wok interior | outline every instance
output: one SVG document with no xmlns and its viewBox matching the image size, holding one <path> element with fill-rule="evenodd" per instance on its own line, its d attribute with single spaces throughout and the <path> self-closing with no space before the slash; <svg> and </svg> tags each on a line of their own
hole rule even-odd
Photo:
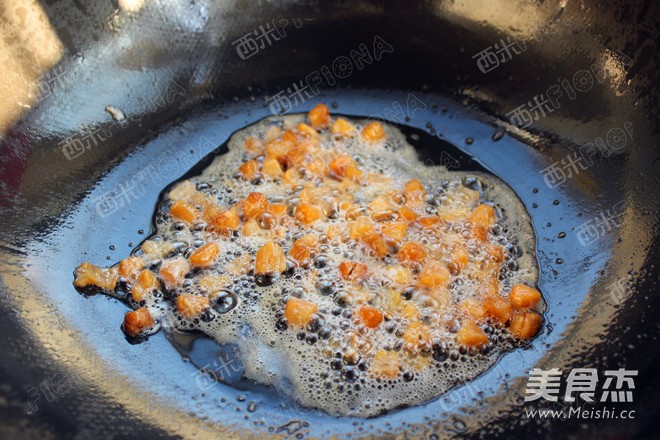
<svg viewBox="0 0 660 440">
<path fill-rule="evenodd" d="M 350 4 L 275 2 L 257 8 L 241 2 L 219 6 L 208 2 L 147 2 L 135 13 L 101 1 L 74 7 L 64 3 L 44 4 L 43 9 L 62 46 L 61 60 L 41 81 L 62 80 L 43 96 L 9 129 L 2 142 L 2 290 L 0 334 L 9 349 L 1 364 L 12 420 L 31 425 L 36 432 L 95 434 L 115 430 L 131 437 L 161 433 L 178 434 L 231 432 L 273 434 L 290 420 L 301 421 L 283 429 L 311 435 L 365 435 L 401 430 L 422 433 L 471 434 L 501 428 L 528 434 L 538 428 L 520 415 L 527 368 L 582 367 L 640 369 L 634 405 L 647 405 L 633 425 L 604 424 L 590 429 L 644 432 L 658 389 L 652 369 L 657 356 L 645 343 L 655 330 L 650 318 L 658 299 L 637 292 L 653 292 L 656 286 L 657 220 L 649 213 L 657 212 L 657 91 L 653 88 L 655 52 L 649 50 L 649 29 L 654 17 L 654 6 L 592 3 L 426 2 L 405 5 L 392 2 L 354 2 Z M 505 356 L 496 370 L 424 407 L 410 408 L 372 420 L 343 420 L 289 406 L 265 389 L 246 393 L 221 385 L 200 389 L 195 365 L 184 363 L 163 337 L 129 347 L 116 327 L 125 309 L 100 297 L 82 298 L 70 287 L 71 271 L 83 256 L 104 264 L 109 243 L 124 249 L 141 241 L 159 191 L 242 126 L 270 114 L 267 98 L 298 83 L 364 44 L 373 55 L 376 36 L 393 48 L 344 78 L 335 75 L 336 84 L 320 83 L 319 92 L 291 110 L 306 111 L 317 101 L 336 102 L 338 113 L 383 116 L 399 102 L 405 114 L 411 93 L 427 107 L 408 115 L 406 124 L 437 133 L 506 181 L 518 194 L 532 215 L 538 239 L 540 286 L 548 302 L 548 328 L 529 348 Z M 614 154 L 594 160 L 594 164 L 555 189 L 545 185 L 541 171 L 616 127 L 632 126 L 632 141 Z M 522 131 L 509 123 L 507 113 L 581 71 L 597 72 L 594 65 L 607 71 L 607 78 L 573 98 L 564 95 L 559 106 Z M 99 217 L 95 200 L 152 164 L 158 177 L 141 181 L 140 192 L 121 214 Z M 274 20 L 287 19 L 286 34 L 243 61 L 233 42 Z M 524 41 L 526 49 L 485 74 L 478 69 L 474 55 L 508 37 Z M 613 229 L 585 247 L 578 244 L 576 228 L 585 221 L 617 206 L 622 213 Z M 61 372 L 71 383 L 53 405 L 43 393 L 34 414 L 26 415 L 26 396 Z M 79 135 L 86 126 L 108 133 L 92 148 L 70 161 L 63 154 L 62 141 Z M 620 301 L 612 301 L 611 285 L 630 277 L 631 293 Z M 122 110 L 128 121 L 114 122 L 104 110 L 109 104 Z M 576 432 L 579 424 L 567 421 L 552 432 Z M 257 412 L 246 420 L 247 402 L 258 401 Z M 499 126 L 508 133 L 500 142 L 491 141 Z M 197 351 L 215 353 L 213 344 L 202 342 Z"/>
</svg>

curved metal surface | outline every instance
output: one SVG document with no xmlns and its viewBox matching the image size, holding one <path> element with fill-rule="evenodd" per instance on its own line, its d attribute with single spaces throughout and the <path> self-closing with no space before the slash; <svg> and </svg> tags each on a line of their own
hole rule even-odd
<svg viewBox="0 0 660 440">
<path fill-rule="evenodd" d="M 0 361 L 0 436 L 8 438 L 84 438 L 326 436 L 482 437 L 524 435 L 545 437 L 652 437 L 660 392 L 657 375 L 658 183 L 657 74 L 658 6 L 652 2 L 466 2 L 287 2 L 144 2 L 123 0 L 118 2 L 44 2 L 41 6 L 51 34 L 57 35 L 62 58 L 41 77 L 18 76 L 31 85 L 19 120 L 14 114 L 1 143 L 0 212 L 0 340 L 4 351 Z M 509 184 L 529 209 L 538 238 L 537 255 L 541 271 L 540 286 L 548 303 L 548 326 L 529 348 L 505 354 L 498 365 L 477 379 L 430 403 L 367 420 L 333 418 L 294 406 L 265 389 L 238 390 L 212 381 L 197 368 L 217 355 L 215 345 L 196 340 L 189 359 L 183 359 L 161 333 L 140 345 L 128 345 L 119 329 L 125 306 L 99 296 L 84 298 L 71 287 L 72 269 L 84 259 L 100 264 L 118 259 L 144 238 L 159 191 L 221 145 L 232 132 L 269 114 L 277 92 L 292 94 L 294 83 L 307 88 L 290 109 L 304 112 L 320 101 L 335 103 L 337 113 L 385 118 L 427 131 L 457 148 L 451 158 L 463 166 L 473 159 Z M 633 402 L 616 406 L 637 411 L 635 420 L 528 420 L 524 411 L 544 406 L 523 401 L 529 368 L 639 369 Z M 4 9 L 6 30 L 26 12 L 18 0 Z M 117 122 L 104 110 L 108 105 L 121 109 L 126 119 Z M 356 63 L 352 50 L 368 51 L 372 62 Z M 259 36 L 257 46 L 239 46 L 239 37 Z M 522 106 L 524 119 L 512 119 L 513 111 Z M 583 161 L 568 173 L 571 158 Z M 548 178 L 551 166 L 564 170 Z M 589 144 L 611 146 L 596 152 Z M 518 50 L 501 48 L 518 41 Z M 483 59 L 485 49 L 498 56 Z M 534 108 L 534 98 L 548 101 Z M 436 152 L 436 162 L 448 159 Z"/>
</svg>

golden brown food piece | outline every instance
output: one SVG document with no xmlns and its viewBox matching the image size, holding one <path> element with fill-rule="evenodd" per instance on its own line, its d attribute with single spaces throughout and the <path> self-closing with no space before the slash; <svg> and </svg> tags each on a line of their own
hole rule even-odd
<svg viewBox="0 0 660 440">
<path fill-rule="evenodd" d="M 184 317 L 191 318 L 200 315 L 206 308 L 210 306 L 210 301 L 208 297 L 189 294 L 180 294 L 177 298 L 177 309 Z"/>
<path fill-rule="evenodd" d="M 191 264 L 196 267 L 207 267 L 213 264 L 220 252 L 220 246 L 215 242 L 210 242 L 205 244 L 196 250 L 190 255 L 189 259 Z"/>
<path fill-rule="evenodd" d="M 193 206 L 186 202 L 181 200 L 177 200 L 170 208 L 171 215 L 177 219 L 188 223 L 192 223 L 196 218 L 197 212 Z"/>
<path fill-rule="evenodd" d="M 383 127 L 381 123 L 377 121 L 375 121 L 366 125 L 362 130 L 362 137 L 366 140 L 370 142 L 376 142 L 385 139 L 386 135 Z"/>
<path fill-rule="evenodd" d="M 466 346 L 473 347 L 479 347 L 484 345 L 488 343 L 488 338 L 484 331 L 474 322 L 470 320 L 463 321 L 463 323 L 457 334 L 458 339 L 461 344 Z"/>
<path fill-rule="evenodd" d="M 167 289 L 171 289 L 181 284 L 185 276 L 190 270 L 190 266 L 187 260 L 182 257 L 177 257 L 166 261 L 162 265 L 159 271 L 159 275 L 164 284 Z"/>
<path fill-rule="evenodd" d="M 139 302 L 145 299 L 147 295 L 158 289 L 159 285 L 156 275 L 152 271 L 145 269 L 140 272 L 135 283 L 132 285 L 131 292 L 132 299 L 136 302 Z"/>
<path fill-rule="evenodd" d="M 90 286 L 94 286 L 105 291 L 114 291 L 118 280 L 118 271 L 117 267 L 109 268 L 102 268 L 84 261 L 76 270 L 74 284 L 76 287 L 83 288 Z"/>
<path fill-rule="evenodd" d="M 300 328 L 304 327 L 312 321 L 313 316 L 318 310 L 318 306 L 311 302 L 294 297 L 288 299 L 285 307 L 284 314 L 287 321 L 291 326 Z"/>
<path fill-rule="evenodd" d="M 308 118 L 312 127 L 318 129 L 325 128 L 329 125 L 330 119 L 330 113 L 328 107 L 324 104 L 318 104 L 308 113 Z"/>
<path fill-rule="evenodd" d="M 383 320 L 383 314 L 379 310 L 372 306 L 367 305 L 363 305 L 358 308 L 357 313 L 358 320 L 368 328 L 375 328 L 379 326 Z"/>
<path fill-rule="evenodd" d="M 144 331 L 154 326 L 154 321 L 148 310 L 144 307 L 142 307 L 126 314 L 124 318 L 123 329 L 127 335 L 134 337 L 140 335 Z"/>
<path fill-rule="evenodd" d="M 269 242 L 259 249 L 256 254 L 255 267 L 255 274 L 259 275 L 276 274 L 286 271 L 286 257 L 281 247 L 277 243 Z"/>
<path fill-rule="evenodd" d="M 531 287 L 521 284 L 517 284 L 513 286 L 509 296 L 511 303 L 515 309 L 526 309 L 535 307 L 541 300 L 541 293 L 537 290 Z"/>
<path fill-rule="evenodd" d="M 397 377 L 399 373 L 399 361 L 397 352 L 383 350 L 379 350 L 373 357 L 369 371 L 374 377 L 385 379 L 393 379 Z"/>
<path fill-rule="evenodd" d="M 509 321 L 513 313 L 513 309 L 509 300 L 499 295 L 488 295 L 483 301 L 484 308 L 487 315 L 493 318 L 497 322 L 504 324 Z"/>
<path fill-rule="evenodd" d="M 133 280 L 139 273 L 144 266 L 144 262 L 140 257 L 132 256 L 122 260 L 119 265 L 119 275 L 129 280 Z"/>
<path fill-rule="evenodd" d="M 268 201 L 264 195 L 258 192 L 253 192 L 248 195 L 245 201 L 244 206 L 244 215 L 246 219 L 257 218 L 268 210 Z"/>
<path fill-rule="evenodd" d="M 535 336 L 538 332 L 542 319 L 540 314 L 533 312 L 524 312 L 515 314 L 511 320 L 511 323 L 508 331 L 514 336 L 521 339 L 529 339 Z"/>
</svg>

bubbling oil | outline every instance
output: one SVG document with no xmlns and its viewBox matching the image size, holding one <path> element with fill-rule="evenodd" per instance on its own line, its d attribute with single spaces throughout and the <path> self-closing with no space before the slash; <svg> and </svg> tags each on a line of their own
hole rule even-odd
<svg viewBox="0 0 660 440">
<path fill-rule="evenodd" d="M 258 171 L 247 177 L 238 171 L 247 161 L 254 160 L 258 170 L 264 169 L 269 154 L 265 146 L 306 121 L 304 114 L 267 118 L 232 135 L 227 153 L 217 157 L 200 175 L 179 183 L 164 195 L 155 216 L 156 232 L 133 253 L 155 272 L 175 257 L 185 259 L 206 243 L 217 242 L 221 250 L 211 266 L 192 268 L 179 285 L 160 288 L 136 302 L 130 294 L 124 297 L 133 308 L 146 308 L 155 319 L 154 331 L 162 321 L 181 331 L 200 331 L 222 344 L 236 345 L 246 379 L 273 386 L 301 404 L 337 416 L 371 417 L 397 408 L 421 404 L 482 373 L 495 363 L 500 354 L 522 342 L 508 331 L 507 323 L 468 311 L 466 304 L 480 305 L 486 294 L 505 298 L 515 284 L 534 286 L 539 276 L 534 257 L 535 238 L 529 216 L 515 194 L 497 178 L 483 173 L 450 171 L 441 166 L 428 166 L 420 161 L 415 150 L 396 127 L 383 124 L 385 136 L 377 142 L 360 135 L 369 121 L 344 118 L 352 127 L 355 135 L 339 135 L 328 129 L 320 129 L 311 154 L 303 162 L 324 164 L 341 155 L 349 156 L 361 174 L 349 183 L 325 172 L 315 175 L 308 166 L 288 165 L 295 173 L 273 176 Z M 281 217 L 267 212 L 249 221 L 241 214 L 242 228 L 220 234 L 203 216 L 187 223 L 170 214 L 173 202 L 184 199 L 201 212 L 208 201 L 225 209 L 241 203 L 253 192 L 261 193 L 269 203 L 287 206 Z M 263 274 L 255 273 L 256 254 L 268 242 L 277 242 L 287 256 L 286 271 Z M 475 238 L 471 223 L 465 219 L 480 205 L 492 206 L 498 218 L 484 239 Z M 450 269 L 450 278 L 440 287 L 420 285 L 429 258 Z M 286 306 L 295 297 L 317 306 L 305 325 L 293 325 Z M 385 254 L 356 235 L 355 224 L 367 217 L 387 246 Z M 394 241 L 384 233 L 384 223 L 402 223 L 401 207 L 410 205 L 416 220 L 409 220 L 404 237 Z M 313 235 L 317 241 L 308 259 L 302 263 L 291 258 L 292 245 L 304 235 Z M 182 313 L 176 301 L 181 294 L 210 298 L 207 307 L 194 314 Z M 428 254 L 422 262 L 403 262 L 397 252 L 408 242 L 420 243 Z M 466 321 L 475 322 L 488 342 L 468 345 L 461 340 L 461 329 Z M 321 207 L 321 217 L 308 224 L 295 216 L 298 205 L 305 202 Z M 369 275 L 355 281 L 338 269 L 344 261 L 363 264 Z M 416 179 L 424 188 L 422 200 L 412 205 L 400 189 Z M 381 322 L 366 326 L 359 312 L 366 305 L 379 311 Z M 466 262 L 457 268 L 452 258 L 458 246 L 466 250 Z M 264 145 L 264 151 L 248 151 L 255 138 Z M 377 210 L 387 196 L 386 209 Z"/>
</svg>

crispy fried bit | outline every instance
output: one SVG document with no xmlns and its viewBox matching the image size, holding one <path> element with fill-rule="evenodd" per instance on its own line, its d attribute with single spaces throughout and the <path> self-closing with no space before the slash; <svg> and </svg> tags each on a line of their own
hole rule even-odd
<svg viewBox="0 0 660 440">
<path fill-rule="evenodd" d="M 388 252 L 388 246 L 380 235 L 376 233 L 370 233 L 363 237 L 363 241 L 374 253 L 377 258 L 382 258 L 386 256 Z"/>
<path fill-rule="evenodd" d="M 366 125 L 362 130 L 362 137 L 366 140 L 372 142 L 376 142 L 385 139 L 386 135 L 385 131 L 381 123 L 377 121 L 375 121 Z"/>
<path fill-rule="evenodd" d="M 256 156 L 262 153 L 264 149 L 264 146 L 262 142 L 258 139 L 254 137 L 250 137 L 245 140 L 245 145 L 244 143 L 245 150 L 251 153 Z"/>
<path fill-rule="evenodd" d="M 428 256 L 425 246 L 422 244 L 414 241 L 410 241 L 402 245 L 397 255 L 400 261 L 406 263 L 419 263 L 423 261 Z"/>
<path fill-rule="evenodd" d="M 118 269 L 115 267 L 106 269 L 84 262 L 76 270 L 74 284 L 76 287 L 83 288 L 90 286 L 94 286 L 108 292 L 114 291 L 118 280 Z"/>
<path fill-rule="evenodd" d="M 338 135 L 348 137 L 355 135 L 355 126 L 344 118 L 338 118 L 334 123 L 331 128 L 332 133 Z"/>
<path fill-rule="evenodd" d="M 329 172 L 329 176 L 337 180 L 341 181 L 344 177 L 353 178 L 360 177 L 363 173 L 358 167 L 354 159 L 347 155 L 343 155 L 336 158 L 330 162 L 328 166 Z"/>
<path fill-rule="evenodd" d="M 226 211 L 221 212 L 214 216 L 211 222 L 212 225 L 215 230 L 222 234 L 227 234 L 237 229 L 240 225 L 240 218 L 238 214 L 235 210 L 231 209 Z"/>
<path fill-rule="evenodd" d="M 304 266 L 308 266 L 312 257 L 313 257 L 319 240 L 313 234 L 306 234 L 295 241 L 294 244 L 289 252 L 290 257 L 299 265 Z"/>
<path fill-rule="evenodd" d="M 358 320 L 362 323 L 369 328 L 375 328 L 379 326 L 383 320 L 383 314 L 374 307 L 367 305 L 363 305 L 358 308 L 357 313 Z"/>
<path fill-rule="evenodd" d="M 284 272 L 286 269 L 286 257 L 281 247 L 277 244 L 273 242 L 269 242 L 259 249 L 256 254 L 255 267 L 255 274 L 259 275 L 274 274 Z"/>
<path fill-rule="evenodd" d="M 342 278 L 346 280 L 356 280 L 365 279 L 367 272 L 367 268 L 366 264 L 347 261 L 342 261 L 344 262 L 339 263 L 339 267 L 340 273 Z"/>
<path fill-rule="evenodd" d="M 313 318 L 313 316 L 318 310 L 318 306 L 311 302 L 294 297 L 290 297 L 285 305 L 284 316 L 289 324 L 294 327 L 304 327 L 310 323 Z"/>
<path fill-rule="evenodd" d="M 521 284 L 517 284 L 513 286 L 509 296 L 511 303 L 515 309 L 526 309 L 535 307 L 541 300 L 541 295 L 539 291 L 531 287 Z"/>
<path fill-rule="evenodd" d="M 486 241 L 489 229 L 496 223 L 496 218 L 494 209 L 490 206 L 485 204 L 481 204 L 472 211 L 468 217 L 468 221 L 472 226 L 473 235 L 481 241 Z"/>
<path fill-rule="evenodd" d="M 190 266 L 187 260 L 182 257 L 178 257 L 165 261 L 162 265 L 159 271 L 159 275 L 164 284 L 167 289 L 171 289 L 179 285 L 183 280 L 185 276 L 190 270 Z"/>
<path fill-rule="evenodd" d="M 411 207 L 418 207 L 423 205 L 426 201 L 426 190 L 423 184 L 417 179 L 413 179 L 405 183 L 404 188 L 404 193 L 406 200 L 406 206 Z"/>
<path fill-rule="evenodd" d="M 428 326 L 420 322 L 413 322 L 406 327 L 403 337 L 404 341 L 405 341 L 413 345 L 415 348 L 426 345 L 426 346 L 430 346 L 431 339 L 431 335 L 430 330 Z"/>
<path fill-rule="evenodd" d="M 187 318 L 191 318 L 200 315 L 210 304 L 209 297 L 190 294 L 180 294 L 177 298 L 177 309 L 181 315 Z"/>
<path fill-rule="evenodd" d="M 251 160 L 246 162 L 240 166 L 239 171 L 244 178 L 248 180 L 252 180 L 256 177 L 259 170 L 259 163 L 255 160 Z"/>
<path fill-rule="evenodd" d="M 140 272 L 135 283 L 132 286 L 131 293 L 132 301 L 139 302 L 145 299 L 147 295 L 158 289 L 159 285 L 158 280 L 156 276 L 152 271 L 145 269 Z"/>
<path fill-rule="evenodd" d="M 457 334 L 459 342 L 463 345 L 470 347 L 479 347 L 484 345 L 488 343 L 488 338 L 486 334 L 474 321 L 470 320 L 465 320 L 462 325 Z"/>
<path fill-rule="evenodd" d="M 461 309 L 476 321 L 479 321 L 484 319 L 486 315 L 486 312 L 482 303 L 474 298 L 469 298 L 461 303 Z"/>
<path fill-rule="evenodd" d="M 144 307 L 143 307 L 127 313 L 124 318 L 123 330 L 128 336 L 135 337 L 139 335 L 146 329 L 148 329 L 154 326 L 154 321 L 148 310 Z"/>
<path fill-rule="evenodd" d="M 324 104 L 318 104 L 309 112 L 308 117 L 310 125 L 316 129 L 320 129 L 325 128 L 329 125 L 330 119 L 330 115 L 329 108 Z"/>
<path fill-rule="evenodd" d="M 490 295 L 484 298 L 483 303 L 486 314 L 497 321 L 503 324 L 509 321 L 513 313 L 513 309 L 509 300 L 497 294 L 493 295 Z"/>
<path fill-rule="evenodd" d="M 453 274 L 458 274 L 465 268 L 469 261 L 469 254 L 467 248 L 464 244 L 461 244 L 456 247 L 452 253 L 451 261 L 449 267 Z"/>
<path fill-rule="evenodd" d="M 170 208 L 170 214 L 175 218 L 179 220 L 183 221 L 187 223 L 192 223 L 197 215 L 197 212 L 193 206 L 189 203 L 187 203 L 182 200 L 177 200 Z"/>
<path fill-rule="evenodd" d="M 199 248 L 192 253 L 189 258 L 191 264 L 196 267 L 207 267 L 213 264 L 220 252 L 220 246 L 215 242 L 209 242 Z"/>
<path fill-rule="evenodd" d="M 268 201 L 264 195 L 258 192 L 253 192 L 248 195 L 245 201 L 244 206 L 244 215 L 246 219 L 256 218 L 266 212 L 268 208 Z"/>
<path fill-rule="evenodd" d="M 314 205 L 308 204 L 300 204 L 296 209 L 296 219 L 301 223 L 307 225 L 315 222 L 319 220 L 322 216 L 322 212 L 320 208 Z"/>
<path fill-rule="evenodd" d="M 407 207 L 403 206 L 398 209 L 398 213 L 403 220 L 409 223 L 415 221 L 419 216 L 414 211 Z"/>
<path fill-rule="evenodd" d="M 132 256 L 122 260 L 119 265 L 119 275 L 127 279 L 132 280 L 137 276 L 140 271 L 144 266 L 144 261 L 140 258 L 136 256 Z"/>
<path fill-rule="evenodd" d="M 511 323 L 508 331 L 514 336 L 521 339 L 529 339 L 533 337 L 538 333 L 542 318 L 540 314 L 532 312 L 524 312 L 515 314 L 511 320 Z"/>
<path fill-rule="evenodd" d="M 379 350 L 374 356 L 370 366 L 369 372 L 375 377 L 385 379 L 393 379 L 397 377 L 399 373 L 399 361 L 397 352 L 383 350 Z"/>
<path fill-rule="evenodd" d="M 403 222 L 391 222 L 389 223 L 383 223 L 381 226 L 381 231 L 384 236 L 398 243 L 403 240 L 406 236 L 407 228 L 407 224 Z"/>
<path fill-rule="evenodd" d="M 280 163 L 275 157 L 271 156 L 267 156 L 264 160 L 263 165 L 263 174 L 267 176 L 275 178 L 276 177 L 281 177 L 284 172 Z"/>
<path fill-rule="evenodd" d="M 451 275 L 446 266 L 442 263 L 436 260 L 431 259 L 425 263 L 419 277 L 419 285 L 422 287 L 431 288 L 440 287 L 438 286 L 448 287 Z"/>
</svg>

